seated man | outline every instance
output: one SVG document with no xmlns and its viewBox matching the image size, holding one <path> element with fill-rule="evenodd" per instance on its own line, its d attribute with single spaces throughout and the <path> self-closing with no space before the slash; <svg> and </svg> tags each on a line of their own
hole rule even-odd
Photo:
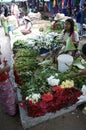
<svg viewBox="0 0 86 130">
<path fill-rule="evenodd" d="M 25 25 L 23 30 L 21 30 L 22 34 L 26 35 L 27 34 L 31 33 L 31 29 L 32 25 L 31 21 L 28 16 L 26 17 L 24 17 L 24 21 Z"/>
</svg>

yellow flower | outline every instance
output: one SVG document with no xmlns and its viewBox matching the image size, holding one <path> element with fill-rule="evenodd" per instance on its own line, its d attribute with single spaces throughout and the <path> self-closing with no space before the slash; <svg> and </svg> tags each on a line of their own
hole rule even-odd
<svg viewBox="0 0 86 130">
<path fill-rule="evenodd" d="M 63 81 L 61 85 L 62 88 L 69 88 L 74 87 L 74 81 L 72 80 L 65 80 L 67 81 Z"/>
</svg>

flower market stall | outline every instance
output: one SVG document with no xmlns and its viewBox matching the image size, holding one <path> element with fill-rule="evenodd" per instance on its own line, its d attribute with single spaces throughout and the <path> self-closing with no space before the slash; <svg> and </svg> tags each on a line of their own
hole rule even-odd
<svg viewBox="0 0 86 130">
<path fill-rule="evenodd" d="M 78 56 L 80 57 L 73 58 L 71 64 L 64 64 L 69 68 L 63 72 L 60 72 L 58 68 L 58 58 L 56 62 L 54 62 L 54 57 L 53 57 L 55 50 L 59 55 L 62 51 L 61 49 L 63 45 L 59 43 L 59 34 L 55 32 L 50 32 L 50 30 L 49 30 L 45 32 L 42 32 L 34 37 L 28 37 L 26 41 L 24 40 L 18 40 L 14 42 L 13 46 L 14 62 L 13 67 L 16 85 L 17 83 L 17 90 L 19 103 L 20 115 L 22 124 L 24 128 L 25 129 L 29 128 L 37 124 L 50 119 L 54 118 L 63 114 L 67 112 L 69 112 L 75 109 L 79 105 L 83 102 L 85 101 L 86 97 L 86 79 L 85 81 L 86 76 L 76 77 L 74 77 L 74 73 L 78 72 L 86 67 L 86 62 L 82 57 L 82 55 Z M 67 50 L 69 49 L 69 45 L 66 49 Z M 44 50 L 46 50 L 46 53 L 43 53 Z"/>
</svg>

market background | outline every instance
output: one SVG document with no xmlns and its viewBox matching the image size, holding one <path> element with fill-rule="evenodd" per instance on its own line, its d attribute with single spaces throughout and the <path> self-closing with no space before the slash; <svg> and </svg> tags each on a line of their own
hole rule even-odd
<svg viewBox="0 0 86 130">
<path fill-rule="evenodd" d="M 75 110 L 71 112 L 64 114 L 61 116 L 59 116 L 55 118 L 42 123 L 37 125 L 33 127 L 28 129 L 29 130 L 73 130 L 71 129 L 76 130 L 76 129 L 81 130 L 86 130 L 86 115 L 84 114 L 83 113 L 84 104 L 83 104 L 80 106 Z M 21 120 L 19 111 L 14 117 L 12 117 L 10 116 L 3 113 L 3 112 L 0 107 L 0 130 L 23 130 L 23 128 L 21 124 Z M 4 55 L 2 56 L 7 58 L 9 62 L 12 60 L 10 60 L 12 53 L 11 46 L 9 41 L 9 37 L 5 36 L 4 33 L 2 26 L 0 29 L 0 43 L 2 50 L 3 54 Z M 79 41 L 83 43 L 83 39 L 82 41 Z"/>
</svg>

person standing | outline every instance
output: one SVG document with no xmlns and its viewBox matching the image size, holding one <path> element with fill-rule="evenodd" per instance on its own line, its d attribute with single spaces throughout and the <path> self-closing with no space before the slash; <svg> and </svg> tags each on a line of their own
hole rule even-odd
<svg viewBox="0 0 86 130">
<path fill-rule="evenodd" d="M 81 10 L 77 13 L 76 17 L 76 21 L 78 24 L 79 31 L 79 35 L 81 35 L 82 36 L 84 32 L 83 29 L 83 24 L 86 24 L 86 3 L 84 3 L 82 7 L 82 9 L 79 9 Z"/>
<path fill-rule="evenodd" d="M 18 5 L 14 2 L 16 1 L 12 1 L 11 8 L 11 14 L 15 16 L 17 20 L 18 25 L 19 27 L 19 12 Z"/>
<path fill-rule="evenodd" d="M 86 3 L 84 3 L 83 8 L 82 17 L 81 21 L 82 19 L 82 23 L 86 24 Z"/>
<path fill-rule="evenodd" d="M 7 6 L 5 4 L 4 9 L 4 14 L 6 18 L 8 15 L 8 11 L 9 11 Z"/>
<path fill-rule="evenodd" d="M 80 0 L 79 6 L 80 6 L 81 9 L 83 5 L 86 1 L 86 0 Z"/>
<path fill-rule="evenodd" d="M 11 40 L 13 35 L 13 31 L 17 28 L 17 21 L 15 16 L 10 14 L 8 16 L 8 31 L 10 39 Z"/>
<path fill-rule="evenodd" d="M 17 100 L 16 95 L 13 89 L 12 84 L 10 80 L 9 71 L 10 71 L 10 67 L 7 63 L 7 61 L 4 57 L 4 59 L 2 59 L 1 52 L 0 50 L 0 105 L 2 108 L 4 113 L 10 115 L 10 116 L 14 116 L 15 115 L 17 111 L 16 112 L 17 108 L 16 110 L 17 106 Z"/>
<path fill-rule="evenodd" d="M 8 23 L 7 19 L 9 18 L 5 17 L 4 12 L 3 10 L 1 13 L 1 23 L 4 29 L 5 35 L 8 36 Z"/>
</svg>

